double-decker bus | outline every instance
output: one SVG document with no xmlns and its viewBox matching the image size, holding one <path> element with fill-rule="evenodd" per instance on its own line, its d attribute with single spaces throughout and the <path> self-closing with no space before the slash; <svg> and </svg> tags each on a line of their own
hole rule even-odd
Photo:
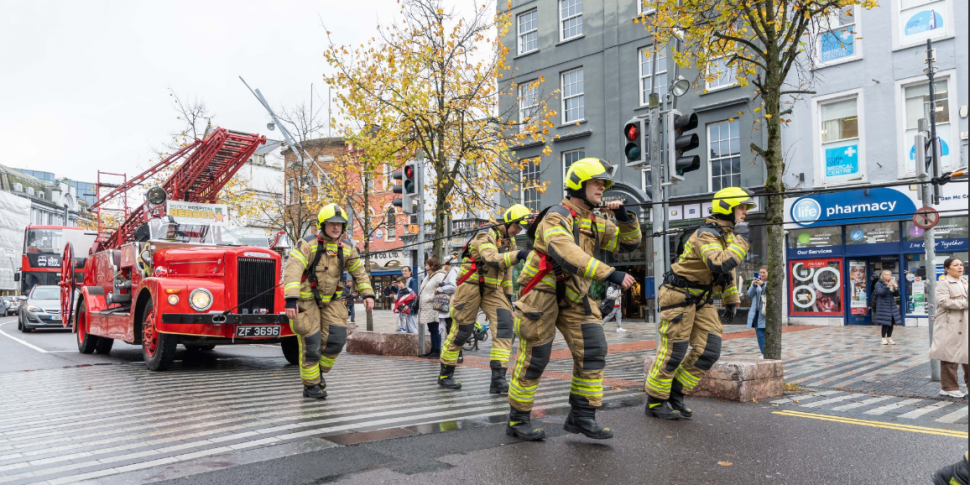
<svg viewBox="0 0 970 485">
<path fill-rule="evenodd" d="M 79 283 L 83 281 L 83 273 L 84 261 L 97 237 L 97 232 L 77 227 L 31 225 L 25 229 L 24 244 L 20 280 L 21 295 L 26 295 L 35 285 L 58 285 L 60 278 L 63 253 L 66 243 L 71 243 L 75 251 L 75 257 L 78 261 L 75 279 Z"/>
</svg>

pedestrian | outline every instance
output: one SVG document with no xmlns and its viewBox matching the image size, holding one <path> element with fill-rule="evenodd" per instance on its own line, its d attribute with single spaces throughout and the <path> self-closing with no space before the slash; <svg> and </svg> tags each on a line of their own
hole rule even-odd
<svg viewBox="0 0 970 485">
<path fill-rule="evenodd" d="M 768 274 L 767 266 L 762 266 L 759 270 L 757 277 L 753 280 L 747 292 L 748 297 L 752 300 L 748 315 L 747 328 L 754 328 L 756 331 L 757 341 L 763 360 L 765 351 L 766 303 L 766 285 Z"/>
<path fill-rule="evenodd" d="M 882 345 L 898 345 L 892 338 L 894 325 L 901 324 L 901 320 L 898 306 L 894 298 L 900 295 L 898 284 L 892 276 L 892 272 L 888 270 L 884 270 L 881 274 L 880 278 L 876 283 L 874 289 L 874 304 L 875 308 L 873 320 L 875 324 L 881 326 Z"/>
<path fill-rule="evenodd" d="M 352 279 L 348 279 L 345 284 L 343 290 L 343 295 L 348 311 L 349 321 L 355 323 L 355 298 L 356 296 L 354 291 Z"/>
<path fill-rule="evenodd" d="M 392 303 L 396 294 L 397 287 L 396 286 L 396 282 L 391 282 L 389 285 L 385 286 L 383 293 L 384 300 L 383 305 L 383 309 L 392 309 Z"/>
<path fill-rule="evenodd" d="M 352 276 L 368 310 L 373 309 L 375 296 L 362 258 L 356 248 L 345 239 L 347 218 L 343 210 L 336 204 L 325 204 L 318 213 L 318 233 L 298 240 L 288 259 L 283 272 L 285 307 L 292 328 L 300 342 L 300 374 L 304 387 L 303 396 L 308 398 L 323 399 L 327 398 L 326 381 L 322 376 L 331 370 L 346 341 L 348 312 L 343 301 L 333 301 L 341 284 L 340 274 L 346 271 Z"/>
<path fill-rule="evenodd" d="M 747 213 L 754 205 L 752 193 L 740 187 L 727 187 L 717 192 L 712 201 L 712 215 L 690 235 L 677 258 L 666 275 L 659 293 L 661 343 L 657 347 L 657 356 L 646 380 L 645 389 L 648 395 L 646 411 L 648 416 L 670 420 L 692 417 L 692 410 L 686 406 L 684 398 L 710 370 L 720 357 L 722 341 L 723 325 L 732 321 L 740 302 L 735 269 L 744 259 L 749 249 L 749 228 L 745 220 Z M 711 298 L 719 293 L 723 307 L 720 316 Z"/>
<path fill-rule="evenodd" d="M 439 328 L 438 313 L 434 308 L 433 303 L 438 285 L 445 279 L 446 273 L 436 257 L 432 256 L 426 259 L 425 264 L 426 276 L 420 287 L 419 294 L 420 302 L 418 316 L 418 323 L 427 326 L 431 342 L 430 352 L 420 355 L 426 358 L 440 358 L 441 336 Z"/>
<path fill-rule="evenodd" d="M 529 255 L 518 280 L 522 295 L 515 303 L 515 329 L 520 341 L 520 348 L 508 395 L 510 411 L 506 434 L 521 440 L 535 441 L 545 439 L 545 431 L 531 424 L 531 413 L 541 376 L 549 361 L 557 329 L 562 333 L 574 362 L 569 397 L 570 410 L 562 428 L 570 433 L 580 433 L 596 440 L 613 438 L 613 431 L 596 423 L 596 410 L 602 406 L 604 372 L 606 365 L 607 343 L 598 306 L 591 304 L 587 295 L 592 282 L 612 282 L 627 291 L 636 281 L 633 276 L 614 268 L 594 257 L 603 253 L 630 253 L 639 248 L 642 237 L 637 216 L 626 209 L 620 201 L 604 202 L 603 193 L 613 186 L 613 165 L 596 158 L 583 158 L 570 165 L 565 177 L 564 187 L 566 195 L 562 202 L 543 211 L 529 227 L 528 235 L 534 242 L 534 249 Z M 594 207 L 617 221 L 591 213 Z"/>
<path fill-rule="evenodd" d="M 937 284 L 935 293 L 937 306 L 936 318 L 933 328 L 933 337 L 929 357 L 940 361 L 941 369 L 941 395 L 958 398 L 967 396 L 960 390 L 958 376 L 958 364 L 963 368 L 965 384 L 970 388 L 970 373 L 968 357 L 968 284 L 962 277 L 964 273 L 964 265 L 962 261 L 951 256 L 944 261 L 945 276 Z"/>
<path fill-rule="evenodd" d="M 600 307 L 601 314 L 606 314 L 601 324 L 605 325 L 609 321 L 616 320 L 616 333 L 624 333 L 628 331 L 622 327 L 622 308 L 621 304 L 622 298 L 622 290 L 620 286 L 609 282 L 606 291 L 606 297 Z"/>
<path fill-rule="evenodd" d="M 446 295 L 449 300 L 448 308 L 438 313 L 439 326 L 439 330 L 443 336 L 449 335 L 453 322 L 450 311 L 450 301 L 457 287 L 459 262 L 457 256 L 450 256 L 442 268 L 447 274 L 436 290 L 436 295 Z M 463 350 L 460 350 L 457 363 L 463 363 Z"/>
<path fill-rule="evenodd" d="M 417 294 L 411 291 L 407 286 L 407 280 L 402 276 L 397 279 L 396 284 L 398 290 L 395 301 L 393 305 L 394 313 L 399 314 L 399 328 L 395 331 L 405 333 L 417 333 L 416 319 L 412 312 L 413 302 L 417 298 Z"/>
<path fill-rule="evenodd" d="M 405 284 L 416 296 L 419 292 L 419 280 L 418 276 L 413 276 L 411 267 L 405 266 L 402 270 L 402 275 L 406 280 Z M 412 310 L 417 310 L 415 307 L 419 305 L 419 302 L 416 300 L 412 306 Z"/>
<path fill-rule="evenodd" d="M 523 230 L 532 211 L 520 204 L 514 204 L 504 212 L 501 224 L 491 218 L 486 227 L 480 229 L 471 239 L 464 250 L 456 289 L 451 302 L 451 310 L 455 322 L 445 341 L 441 354 L 441 367 L 437 383 L 443 388 L 456 390 L 461 388 L 461 384 L 453 378 L 462 347 L 472 335 L 480 309 L 489 320 L 492 340 L 490 359 L 491 380 L 489 390 L 493 394 L 507 394 L 509 386 L 506 377 L 514 328 L 512 309 L 512 291 L 511 268 L 526 257 L 527 252 L 517 250 L 514 237 Z"/>
</svg>

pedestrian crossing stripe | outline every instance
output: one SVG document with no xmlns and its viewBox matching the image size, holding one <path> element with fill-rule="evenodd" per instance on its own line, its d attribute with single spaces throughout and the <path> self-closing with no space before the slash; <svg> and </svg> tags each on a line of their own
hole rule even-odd
<svg viewBox="0 0 970 485">
<path fill-rule="evenodd" d="M 773 414 L 790 417 L 796 417 L 842 423 L 847 424 L 880 428 L 902 431 L 936 435 L 950 437 L 961 438 L 965 440 L 969 437 L 968 432 L 926 427 L 896 424 L 878 421 L 865 420 L 820 414 L 803 412 L 791 410 L 786 410 L 782 411 L 775 411 Z"/>
</svg>

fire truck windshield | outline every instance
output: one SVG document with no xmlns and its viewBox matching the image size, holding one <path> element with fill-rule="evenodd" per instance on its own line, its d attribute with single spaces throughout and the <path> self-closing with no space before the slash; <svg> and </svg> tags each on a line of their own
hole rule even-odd
<svg viewBox="0 0 970 485">
<path fill-rule="evenodd" d="M 230 227 L 218 225 L 180 223 L 170 218 L 164 219 L 154 219 L 149 222 L 149 227 L 152 241 L 208 245 L 250 246 L 267 248 L 269 244 L 268 238 L 260 238 L 246 237 L 236 232 Z"/>
<path fill-rule="evenodd" d="M 66 243 L 70 242 L 75 247 L 75 252 L 86 255 L 88 250 L 93 244 L 97 236 L 97 232 L 91 232 L 76 228 L 55 228 L 31 229 L 26 230 L 24 254 L 62 254 Z"/>
</svg>

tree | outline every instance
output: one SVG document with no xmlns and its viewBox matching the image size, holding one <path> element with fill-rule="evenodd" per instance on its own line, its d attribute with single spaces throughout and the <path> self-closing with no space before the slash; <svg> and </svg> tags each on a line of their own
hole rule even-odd
<svg viewBox="0 0 970 485">
<path fill-rule="evenodd" d="M 784 156 L 781 137 L 782 124 L 790 121 L 793 103 L 803 95 L 813 93 L 810 89 L 814 49 L 819 36 L 832 29 L 829 21 L 857 5 L 869 9 L 876 6 L 876 0 L 737 0 L 728 2 L 721 0 L 652 0 L 657 11 L 641 18 L 648 29 L 654 31 L 656 43 L 666 44 L 676 38 L 682 38 L 685 47 L 673 55 L 679 66 L 696 68 L 707 81 L 725 74 L 721 69 L 733 68 L 739 85 L 753 85 L 761 101 L 754 129 L 764 129 L 767 133 L 765 144 L 751 143 L 750 150 L 765 161 L 767 172 L 765 187 L 768 194 L 766 215 L 768 226 L 767 248 L 769 272 L 775 275 L 784 275 L 784 202 L 783 193 Z M 766 358 L 781 359 L 781 327 L 783 307 L 783 285 L 769 285 L 767 301 Z"/>
<path fill-rule="evenodd" d="M 449 205 L 470 212 L 484 209 L 496 214 L 494 193 L 517 187 L 524 163 L 517 158 L 512 148 L 528 140 L 545 143 L 556 112 L 549 110 L 547 101 L 536 97 L 523 124 L 513 112 L 501 113 L 500 96 L 519 96 L 519 86 L 514 82 L 499 83 L 511 75 L 505 60 L 509 50 L 499 41 L 511 24 L 509 12 L 497 13 L 483 4 L 464 17 L 444 9 L 444 0 L 401 0 L 401 21 L 378 27 L 378 35 L 356 49 L 336 44 L 327 32 L 330 43 L 323 56 L 333 72 L 323 77 L 334 88 L 341 121 L 331 120 L 337 131 L 361 151 L 366 174 L 387 162 L 399 167 L 409 159 L 425 160 L 431 180 L 425 181 L 434 203 L 434 254 L 441 256 Z M 524 88 L 537 90 L 544 80 L 540 77 Z M 364 129 L 376 125 L 378 130 Z M 508 103 L 513 109 L 519 103 Z"/>
</svg>

